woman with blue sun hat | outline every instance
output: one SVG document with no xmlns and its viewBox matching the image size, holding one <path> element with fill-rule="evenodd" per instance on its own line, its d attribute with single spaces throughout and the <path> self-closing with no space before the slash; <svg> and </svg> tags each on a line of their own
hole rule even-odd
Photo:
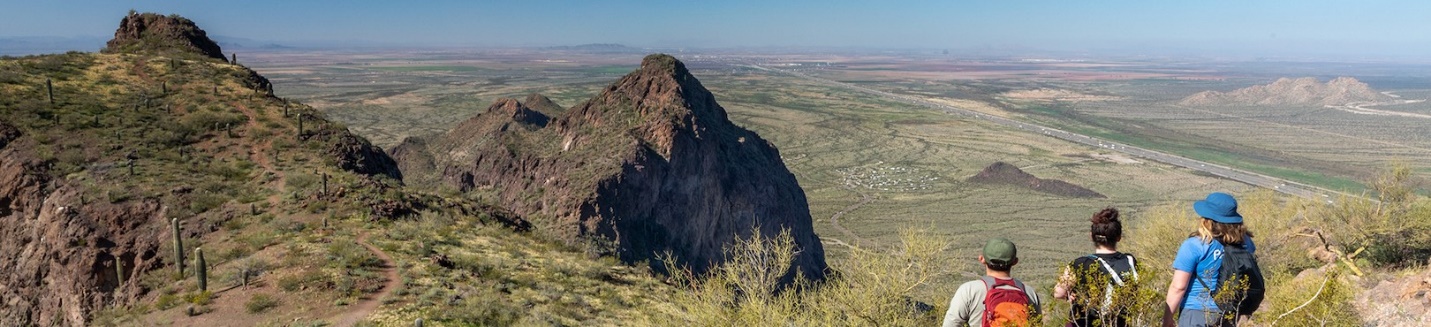
<svg viewBox="0 0 1431 327">
<path fill-rule="evenodd" d="M 1217 192 L 1208 195 L 1206 199 L 1193 203 L 1193 209 L 1200 217 L 1197 230 L 1182 242 L 1173 263 L 1174 272 L 1167 294 L 1167 307 L 1162 326 L 1202 327 L 1209 326 L 1234 326 L 1247 319 L 1261 302 L 1262 277 L 1254 256 L 1255 248 L 1251 234 L 1244 224 L 1244 218 L 1239 214 L 1237 200 L 1229 194 Z M 1237 274 L 1229 273 L 1230 277 L 1242 279 L 1244 284 L 1232 286 L 1241 288 L 1235 301 L 1229 302 L 1226 296 L 1218 296 L 1220 275 L 1229 270 Z M 1250 292 L 1254 292 L 1255 300 L 1248 300 Z"/>
</svg>

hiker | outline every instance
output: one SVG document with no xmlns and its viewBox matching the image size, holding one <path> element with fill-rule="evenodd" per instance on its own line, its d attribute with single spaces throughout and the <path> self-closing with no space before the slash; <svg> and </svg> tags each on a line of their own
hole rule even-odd
<svg viewBox="0 0 1431 327">
<path fill-rule="evenodd" d="M 1033 290 L 1011 276 L 1012 267 L 1018 263 L 1015 244 L 1004 238 L 995 238 L 987 242 L 979 259 L 986 269 L 985 277 L 962 284 L 952 298 L 942 326 L 946 327 L 967 326 L 1027 326 L 1030 317 L 1037 316 L 1040 306 L 1039 298 Z"/>
<path fill-rule="evenodd" d="M 1206 199 L 1193 203 L 1193 209 L 1200 216 L 1198 230 L 1182 243 L 1173 263 L 1174 272 L 1167 294 L 1163 326 L 1201 327 L 1208 326 L 1235 326 L 1250 316 L 1262 299 L 1263 279 L 1252 254 L 1255 250 L 1251 235 L 1243 224 L 1244 219 L 1237 211 L 1237 200 L 1230 195 L 1218 192 L 1208 195 Z M 1241 290 L 1231 288 L 1232 292 L 1246 292 L 1246 299 L 1227 303 L 1227 297 L 1214 297 L 1223 286 L 1218 284 L 1226 281 L 1233 273 L 1245 275 L 1246 282 L 1239 282 Z M 1229 272 L 1229 267 L 1243 268 Z"/>
<path fill-rule="evenodd" d="M 1136 259 L 1133 255 L 1119 252 L 1117 246 L 1122 236 L 1122 227 L 1117 209 L 1109 207 L 1098 212 L 1091 218 L 1090 235 L 1095 247 L 1094 253 L 1074 259 L 1064 272 L 1053 292 L 1054 298 L 1071 301 L 1071 306 L 1069 326 L 1100 326 L 1115 327 L 1128 326 L 1125 311 L 1112 305 L 1115 286 L 1124 286 L 1138 279 Z M 1087 298 L 1080 299 L 1079 296 L 1102 293 L 1097 299 Z"/>
</svg>

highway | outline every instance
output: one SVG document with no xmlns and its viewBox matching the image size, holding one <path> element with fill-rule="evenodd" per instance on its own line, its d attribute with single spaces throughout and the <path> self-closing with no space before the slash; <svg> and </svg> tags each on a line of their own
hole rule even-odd
<svg viewBox="0 0 1431 327">
<path fill-rule="evenodd" d="M 1122 153 L 1132 156 L 1208 173 L 1213 175 L 1299 197 L 1330 202 L 1336 198 L 1344 195 L 1355 196 L 1340 192 L 1229 167 L 1214 164 L 1166 153 L 1109 141 L 1058 129 L 1010 119 L 946 105 L 911 96 L 896 94 L 841 82 L 816 77 L 798 72 L 768 68 L 754 64 L 745 65 L 754 69 L 795 76 L 827 85 L 879 96 L 896 101 L 940 110 L 953 115 L 987 121 L 1007 127 L 1044 135 L 1068 141 Z"/>
</svg>

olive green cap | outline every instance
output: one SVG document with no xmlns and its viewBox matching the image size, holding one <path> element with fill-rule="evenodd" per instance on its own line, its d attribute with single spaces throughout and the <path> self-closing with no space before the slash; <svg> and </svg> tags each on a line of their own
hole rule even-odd
<svg viewBox="0 0 1431 327">
<path fill-rule="evenodd" d="M 988 241 L 983 249 L 983 255 L 986 261 L 993 264 L 1004 265 L 1012 263 L 1017 258 L 1016 251 L 1016 247 L 1013 242 L 1005 238 L 996 238 Z"/>
</svg>

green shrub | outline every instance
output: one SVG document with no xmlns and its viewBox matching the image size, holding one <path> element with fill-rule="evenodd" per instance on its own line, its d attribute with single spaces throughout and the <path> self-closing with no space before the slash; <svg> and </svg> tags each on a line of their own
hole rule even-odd
<svg viewBox="0 0 1431 327">
<path fill-rule="evenodd" d="M 278 283 L 279 288 L 287 292 L 292 292 L 313 287 L 325 287 L 329 282 L 326 274 L 315 270 L 306 270 L 294 275 L 290 275 L 279 278 Z"/>
<path fill-rule="evenodd" d="M 328 246 L 328 253 L 329 265 L 335 267 L 352 269 L 356 268 L 379 267 L 383 262 L 365 248 L 352 241 L 335 241 Z"/>
<path fill-rule="evenodd" d="M 161 294 L 156 300 L 154 306 L 158 309 L 163 310 L 172 308 L 182 303 L 181 299 L 177 295 L 173 294 Z"/>
<path fill-rule="evenodd" d="M 197 305 L 207 305 L 212 303 L 213 299 L 213 294 L 209 291 L 199 291 L 201 292 L 192 293 L 188 298 L 188 302 Z"/>
<path fill-rule="evenodd" d="M 675 294 L 674 303 L 682 312 L 667 318 L 669 325 L 770 325 L 824 326 L 873 325 L 905 326 L 938 324 L 944 310 L 920 310 L 910 302 L 917 290 L 933 286 L 932 282 L 955 272 L 948 268 L 954 266 L 953 255 L 947 251 L 947 241 L 922 231 L 907 229 L 900 231 L 902 245 L 890 254 L 855 248 L 848 260 L 841 261 L 836 269 L 840 272 L 821 284 L 810 284 L 798 278 L 790 291 L 779 292 L 779 277 L 788 269 L 793 258 L 794 244 L 788 232 L 772 238 L 766 238 L 757 233 L 727 248 L 728 260 L 705 277 L 678 272 L 677 279 L 689 286 L 689 291 Z M 668 258 L 667 265 L 675 264 Z"/>
<path fill-rule="evenodd" d="M 275 307 L 278 306 L 278 300 L 267 294 L 260 293 L 258 294 L 254 294 L 245 304 L 245 308 L 248 313 L 254 314 L 263 312 Z"/>
<path fill-rule="evenodd" d="M 1365 252 L 1359 256 L 1379 265 L 1402 266 L 1422 263 L 1431 253 L 1431 202 L 1418 196 L 1412 186 L 1413 169 L 1405 165 L 1398 164 L 1392 166 L 1377 180 L 1370 183 L 1375 193 L 1358 197 L 1343 197 L 1336 201 L 1337 205 L 1323 207 L 1322 216 L 1326 217 L 1321 227 L 1344 253 L 1350 254 L 1360 249 Z"/>
</svg>

